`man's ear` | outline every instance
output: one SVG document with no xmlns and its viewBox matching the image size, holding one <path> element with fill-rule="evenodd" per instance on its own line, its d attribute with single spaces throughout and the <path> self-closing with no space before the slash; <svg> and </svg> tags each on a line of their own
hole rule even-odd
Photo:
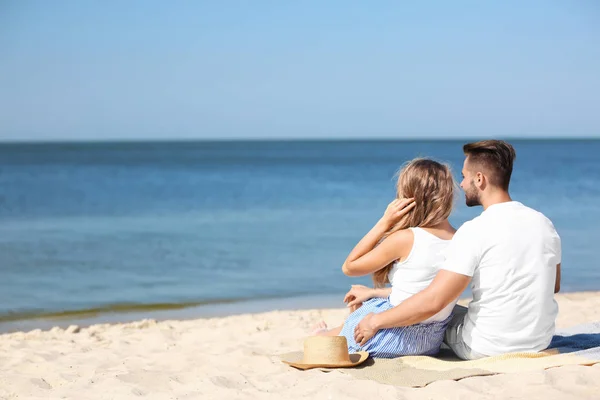
<svg viewBox="0 0 600 400">
<path fill-rule="evenodd" d="M 475 186 L 481 190 L 485 189 L 486 181 L 485 175 L 481 172 L 477 172 L 473 180 Z"/>
</svg>

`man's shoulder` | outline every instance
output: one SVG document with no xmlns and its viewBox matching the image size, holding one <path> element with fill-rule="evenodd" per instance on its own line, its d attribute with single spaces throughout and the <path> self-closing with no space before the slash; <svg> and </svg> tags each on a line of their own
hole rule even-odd
<svg viewBox="0 0 600 400">
<path fill-rule="evenodd" d="M 513 224 L 516 220 L 527 226 L 538 226 L 542 225 L 554 228 L 551 220 L 541 212 L 518 201 L 512 201 L 510 207 L 502 208 L 500 213 L 496 212 L 489 215 L 490 218 L 494 218 L 496 221 L 501 220 L 512 223 Z M 480 216 L 486 216 L 485 212 Z"/>
<path fill-rule="evenodd" d="M 539 225 L 550 228 L 553 230 L 555 229 L 553 224 L 551 220 L 544 214 L 540 211 L 528 206 L 524 205 L 520 203 L 521 210 L 522 214 L 524 214 L 528 216 L 532 222 L 537 222 Z"/>
<path fill-rule="evenodd" d="M 477 217 L 464 223 L 458 228 L 453 237 L 452 242 L 455 246 L 465 244 L 463 245 L 473 246 L 473 244 L 482 240 L 484 235 L 482 235 L 485 230 L 485 224 L 480 217 Z"/>
<path fill-rule="evenodd" d="M 460 226 L 457 231 L 456 234 L 460 234 L 462 235 L 474 233 L 480 230 L 481 226 L 481 225 L 485 224 L 484 218 L 482 218 L 482 215 L 480 215 L 468 221 L 467 221 Z"/>
</svg>

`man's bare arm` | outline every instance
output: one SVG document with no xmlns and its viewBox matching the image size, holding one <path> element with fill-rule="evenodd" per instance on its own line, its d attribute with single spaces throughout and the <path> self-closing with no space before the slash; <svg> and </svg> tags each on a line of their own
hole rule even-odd
<svg viewBox="0 0 600 400">
<path fill-rule="evenodd" d="M 440 270 L 430 285 L 424 290 L 416 294 L 392 309 L 373 316 L 373 322 L 377 329 L 381 329 L 412 325 L 423 321 L 436 314 L 453 301 L 459 297 L 469 284 L 472 277 L 445 270 Z"/>
</svg>

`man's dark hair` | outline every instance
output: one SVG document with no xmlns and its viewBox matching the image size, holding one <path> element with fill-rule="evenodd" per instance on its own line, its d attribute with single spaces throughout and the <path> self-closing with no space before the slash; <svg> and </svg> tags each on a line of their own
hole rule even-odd
<svg viewBox="0 0 600 400">
<path fill-rule="evenodd" d="M 485 140 L 477 142 L 465 144 L 463 147 L 464 154 L 469 158 L 469 163 L 477 165 L 485 170 L 492 185 L 500 187 L 505 190 L 508 190 L 513 167 L 513 162 L 517 156 L 514 149 L 508 142 L 497 140 Z"/>
</svg>

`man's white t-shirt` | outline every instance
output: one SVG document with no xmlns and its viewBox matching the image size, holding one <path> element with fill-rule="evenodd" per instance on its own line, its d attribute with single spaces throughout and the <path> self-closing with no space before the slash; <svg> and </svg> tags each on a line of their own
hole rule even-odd
<svg viewBox="0 0 600 400">
<path fill-rule="evenodd" d="M 551 221 L 542 214 L 518 202 L 511 201 L 490 206 L 478 217 L 464 224 L 456 233 L 451 243 L 444 252 L 446 259 L 442 269 L 472 277 L 472 289 L 473 299 L 469 305 L 462 332 L 462 339 L 472 350 L 488 356 L 512 352 L 542 351 L 549 345 L 555 330 L 555 321 L 558 311 L 558 306 L 554 299 L 554 292 L 557 264 L 561 263 L 561 241 Z"/>
</svg>

